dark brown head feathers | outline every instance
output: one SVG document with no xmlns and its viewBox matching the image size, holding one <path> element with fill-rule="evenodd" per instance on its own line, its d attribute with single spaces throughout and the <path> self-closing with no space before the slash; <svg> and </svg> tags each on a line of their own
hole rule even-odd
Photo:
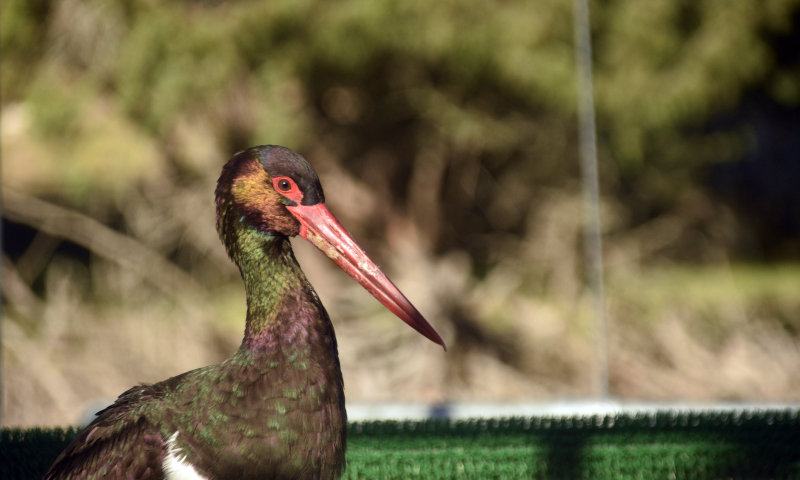
<svg viewBox="0 0 800 480">
<path fill-rule="evenodd" d="M 284 147 L 268 145 L 249 148 L 234 155 L 224 166 L 216 188 L 217 230 L 229 253 L 238 236 L 237 231 L 249 225 L 267 234 L 273 235 L 296 236 L 300 230 L 300 223 L 285 207 L 289 205 L 296 205 L 296 202 L 280 194 L 273 186 L 273 178 L 288 177 L 294 181 L 302 195 L 301 204 L 312 205 L 324 202 L 324 195 L 316 173 L 310 165 L 303 157 Z"/>
<path fill-rule="evenodd" d="M 272 177 L 288 176 L 294 180 L 303 193 L 302 205 L 315 205 L 319 203 L 324 203 L 324 194 L 317 175 L 307 160 L 298 154 L 287 148 L 278 146 L 260 146 L 245 151 L 254 151 L 254 152 L 265 171 Z"/>
</svg>

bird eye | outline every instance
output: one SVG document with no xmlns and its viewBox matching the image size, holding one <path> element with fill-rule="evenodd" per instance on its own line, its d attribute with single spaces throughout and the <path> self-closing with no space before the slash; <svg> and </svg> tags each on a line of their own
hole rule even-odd
<svg viewBox="0 0 800 480">
<path fill-rule="evenodd" d="M 279 177 L 273 177 L 272 181 L 274 189 L 282 195 L 292 201 L 299 203 L 303 200 L 303 194 L 293 179 L 287 176 L 281 176 Z"/>
</svg>

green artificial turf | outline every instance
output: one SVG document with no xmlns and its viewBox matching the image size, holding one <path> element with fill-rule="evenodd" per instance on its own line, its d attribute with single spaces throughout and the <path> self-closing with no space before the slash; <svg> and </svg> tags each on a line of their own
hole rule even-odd
<svg viewBox="0 0 800 480">
<path fill-rule="evenodd" d="M 797 410 L 776 411 L 664 412 L 649 414 L 581 417 L 547 417 L 454 421 L 443 419 L 420 421 L 355 423 L 350 425 L 345 479 L 454 479 L 458 478 L 501 479 L 800 479 L 800 421 Z M 58 453 L 76 433 L 75 429 L 32 430 L 5 429 L 0 437 L 0 478 L 10 480 L 40 478 Z"/>
</svg>

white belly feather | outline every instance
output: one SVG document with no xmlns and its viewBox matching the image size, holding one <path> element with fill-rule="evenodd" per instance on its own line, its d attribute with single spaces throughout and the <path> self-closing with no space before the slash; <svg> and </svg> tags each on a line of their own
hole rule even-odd
<svg viewBox="0 0 800 480">
<path fill-rule="evenodd" d="M 175 441 L 179 433 L 176 431 L 167 442 L 168 450 L 163 464 L 163 468 L 166 480 L 208 480 L 207 478 L 199 474 L 192 465 L 186 462 L 186 455 L 181 455 L 181 449 L 175 446 Z"/>
</svg>

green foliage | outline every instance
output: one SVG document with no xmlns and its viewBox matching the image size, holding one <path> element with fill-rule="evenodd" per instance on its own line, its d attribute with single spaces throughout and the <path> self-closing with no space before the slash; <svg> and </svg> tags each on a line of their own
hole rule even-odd
<svg viewBox="0 0 800 480">
<path fill-rule="evenodd" d="M 740 1 L 724 3 L 661 0 L 644 4 L 632 1 L 609 2 L 608 8 L 598 9 L 602 26 L 599 30 L 597 44 L 597 99 L 600 111 L 607 115 L 614 133 L 614 147 L 621 159 L 640 163 L 654 155 L 645 137 L 648 133 L 661 132 L 667 133 L 679 126 L 701 124 L 712 114 L 733 106 L 745 89 L 753 86 L 767 75 L 773 59 L 761 33 L 779 18 L 788 18 L 798 3 L 794 1 L 770 2 L 772 9 L 764 9 L 761 2 Z"/>
<path fill-rule="evenodd" d="M 29 88 L 28 101 L 30 106 L 34 128 L 37 133 L 45 137 L 66 138 L 80 134 L 80 126 L 82 103 L 81 95 L 70 88 L 61 80 L 42 76 Z M 57 76 L 59 72 L 53 72 L 52 76 Z"/>
<path fill-rule="evenodd" d="M 35 67 L 44 49 L 45 43 L 45 19 L 49 12 L 50 3 L 46 0 L 10 0 L 0 3 L 0 49 L 2 53 L 0 60 L 0 67 L 3 71 L 2 84 L 2 97 L 3 103 L 20 98 L 23 94 L 25 85 L 35 73 Z"/>
<path fill-rule="evenodd" d="M 153 2 L 147 0 L 59 2 L 9 0 L 3 4 L 3 101 L 30 101 L 43 131 L 80 138 L 73 100 L 55 92 L 89 84 L 94 96 L 112 99 L 138 128 L 143 128 L 171 159 L 196 155 L 190 147 L 176 147 L 176 139 L 188 121 L 209 138 L 208 156 L 226 158 L 228 153 L 256 144 L 282 143 L 302 152 L 323 150 L 358 180 L 386 194 L 380 200 L 408 211 L 437 250 L 465 249 L 482 265 L 493 262 L 498 235 L 520 235 L 526 228 L 525 221 L 540 205 L 540 188 L 565 188 L 577 175 L 572 4 L 571 0 L 422 2 L 347 0 L 333 4 L 321 1 Z M 710 136 L 699 128 L 711 118 L 732 109 L 747 91 L 763 89 L 782 102 L 800 102 L 800 72 L 777 64 L 772 39 L 792 29 L 792 16 L 800 7 L 800 0 L 697 2 L 686 0 L 599 0 L 591 3 L 603 192 L 628 203 L 628 222 L 636 224 L 674 207 L 684 193 L 696 187 L 707 165 L 737 157 L 745 146 L 741 132 Z M 413 182 L 424 175 L 432 184 L 425 190 Z M 49 89 L 40 85 L 55 81 L 61 84 Z M 185 162 L 192 169 L 208 164 Z M 433 209 L 420 206 L 438 201 Z"/>
</svg>

